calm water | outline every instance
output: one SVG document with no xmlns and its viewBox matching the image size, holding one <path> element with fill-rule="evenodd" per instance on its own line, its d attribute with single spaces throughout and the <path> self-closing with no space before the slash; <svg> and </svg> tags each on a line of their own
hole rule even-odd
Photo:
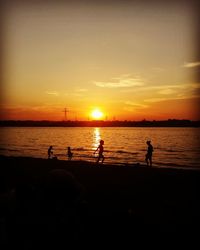
<svg viewBox="0 0 200 250">
<path fill-rule="evenodd" d="M 16 127 L 5 128 L 0 128 L 0 154 L 10 156 L 29 156 L 34 157 L 47 158 L 47 150 L 50 144 L 54 146 L 54 154 L 60 159 L 66 160 L 66 148 L 70 146 L 74 154 L 73 160 L 83 160 L 94 161 L 96 160 L 93 152 L 99 144 L 99 140 L 102 139 L 105 141 L 104 147 L 105 151 L 105 162 L 110 163 L 139 163 L 144 164 L 144 160 L 146 151 L 146 140 L 151 140 L 154 147 L 153 162 L 153 166 L 167 167 L 165 166 L 174 167 L 191 167 L 200 168 L 199 160 L 200 154 L 200 149 L 199 145 L 200 139 L 200 128 L 125 128 L 121 127 L 115 128 L 67 128 L 61 127 L 42 128 L 36 127 L 32 128 Z"/>
</svg>

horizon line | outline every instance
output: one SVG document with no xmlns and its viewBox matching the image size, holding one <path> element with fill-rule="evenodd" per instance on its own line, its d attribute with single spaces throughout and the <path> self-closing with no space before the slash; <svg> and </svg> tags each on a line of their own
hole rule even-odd
<svg viewBox="0 0 200 250">
<path fill-rule="evenodd" d="M 21 120 L 15 119 L 0 119 L 0 122 L 19 122 L 154 122 L 171 121 L 186 121 L 195 122 L 200 121 L 200 119 L 196 120 L 192 120 L 183 118 L 182 119 L 172 118 L 158 120 L 154 119 L 150 120 L 151 119 L 145 119 L 145 118 L 141 120 L 116 120 L 118 119 L 114 120 L 45 120 L 47 119 L 37 120 L 25 119 Z"/>
</svg>

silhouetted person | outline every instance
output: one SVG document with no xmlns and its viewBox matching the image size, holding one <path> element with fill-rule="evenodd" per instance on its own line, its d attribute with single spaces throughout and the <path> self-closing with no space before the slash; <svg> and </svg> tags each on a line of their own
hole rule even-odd
<svg viewBox="0 0 200 250">
<path fill-rule="evenodd" d="M 51 159 L 53 156 L 53 149 L 52 151 L 53 147 L 54 146 L 50 146 L 48 149 L 48 159 Z"/>
<path fill-rule="evenodd" d="M 99 151 L 99 155 L 97 159 L 97 164 L 102 158 L 102 163 L 103 163 L 105 158 L 103 154 L 104 148 L 103 149 L 104 141 L 102 140 L 100 140 L 100 144 L 99 145 L 95 151 L 94 154 L 98 151 Z"/>
<path fill-rule="evenodd" d="M 148 146 L 147 151 L 146 157 L 145 160 L 147 164 L 148 167 L 149 165 L 152 166 L 152 160 L 153 146 L 151 145 L 151 141 L 148 141 L 146 142 Z"/>
<path fill-rule="evenodd" d="M 68 160 L 70 161 L 72 159 L 73 153 L 71 152 L 71 148 L 69 146 L 67 152 Z"/>
</svg>

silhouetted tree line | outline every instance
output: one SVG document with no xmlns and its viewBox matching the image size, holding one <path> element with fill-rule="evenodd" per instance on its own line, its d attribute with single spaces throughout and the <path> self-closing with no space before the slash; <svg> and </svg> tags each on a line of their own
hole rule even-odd
<svg viewBox="0 0 200 250">
<path fill-rule="evenodd" d="M 138 121 L 127 121 L 129 120 L 121 121 L 117 120 L 113 121 L 62 121 L 52 121 L 44 120 L 40 121 L 26 120 L 1 120 L 0 122 L 0 126 L 3 127 L 199 127 L 200 125 L 200 121 L 183 120 L 171 119 L 167 119 L 169 120 L 165 120 L 157 121 L 156 120 L 150 121 L 146 120 Z"/>
</svg>

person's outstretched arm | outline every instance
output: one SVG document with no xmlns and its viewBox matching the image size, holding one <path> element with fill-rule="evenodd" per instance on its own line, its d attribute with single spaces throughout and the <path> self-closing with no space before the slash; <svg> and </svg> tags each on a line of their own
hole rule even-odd
<svg viewBox="0 0 200 250">
<path fill-rule="evenodd" d="M 99 145 L 96 150 L 95 149 L 94 154 L 98 151 L 99 147 Z"/>
</svg>

